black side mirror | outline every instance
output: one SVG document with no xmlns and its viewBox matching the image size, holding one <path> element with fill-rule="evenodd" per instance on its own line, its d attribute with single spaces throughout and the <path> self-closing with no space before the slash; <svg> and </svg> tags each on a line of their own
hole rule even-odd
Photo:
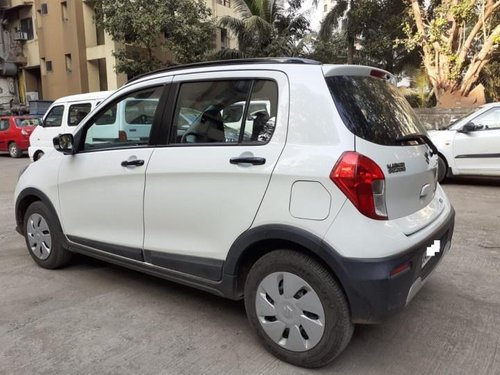
<svg viewBox="0 0 500 375">
<path fill-rule="evenodd" d="M 73 135 L 68 133 L 66 134 L 61 134 L 53 138 L 53 144 L 55 149 L 60 152 L 64 153 L 65 155 L 69 155 L 74 153 L 73 150 L 73 144 L 74 142 Z"/>
<path fill-rule="evenodd" d="M 462 128 L 458 130 L 459 132 L 467 134 L 468 133 L 482 129 L 484 127 L 481 125 L 475 125 L 475 124 L 471 122 L 467 122 Z"/>
</svg>

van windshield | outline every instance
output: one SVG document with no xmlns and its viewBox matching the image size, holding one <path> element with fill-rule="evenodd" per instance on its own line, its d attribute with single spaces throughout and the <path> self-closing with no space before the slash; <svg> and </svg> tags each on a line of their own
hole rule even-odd
<svg viewBox="0 0 500 375">
<path fill-rule="evenodd" d="M 371 142 L 383 145 L 401 145 L 400 138 L 416 134 L 427 134 L 425 128 L 420 122 L 409 104 L 395 86 L 381 79 L 364 76 L 334 76 L 325 78 L 329 89 L 341 117 L 348 129 L 357 136 Z"/>
</svg>

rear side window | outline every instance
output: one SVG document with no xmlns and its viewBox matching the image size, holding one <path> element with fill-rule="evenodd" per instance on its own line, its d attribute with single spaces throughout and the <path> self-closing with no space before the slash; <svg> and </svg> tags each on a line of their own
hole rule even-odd
<svg viewBox="0 0 500 375">
<path fill-rule="evenodd" d="M 9 127 L 9 120 L 5 119 L 1 119 L 0 122 L 0 131 L 4 131 L 8 129 Z"/>
<path fill-rule="evenodd" d="M 414 134 L 426 134 L 426 130 L 417 118 L 411 107 L 395 86 L 381 79 L 362 76 L 335 76 L 326 78 L 329 89 L 343 122 L 352 133 L 368 141 L 382 145 L 402 145 L 398 140 L 402 137 Z"/>
<path fill-rule="evenodd" d="M 64 106 L 54 106 L 50 111 L 45 118 L 44 123 L 44 127 L 57 127 L 61 126 L 62 123 L 62 119 L 64 111 Z"/>
<path fill-rule="evenodd" d="M 276 82 L 269 80 L 243 80 L 227 80 L 188 82 L 181 84 L 175 110 L 171 143 L 192 143 L 205 144 L 209 143 L 244 144 L 263 144 L 269 141 L 273 133 L 275 125 L 277 112 L 278 90 Z"/>
<path fill-rule="evenodd" d="M 77 104 L 74 104 L 69 107 L 68 121 L 68 125 L 71 126 L 75 126 L 79 124 L 87 114 L 91 111 L 91 104 L 89 103 L 81 103 Z"/>
<path fill-rule="evenodd" d="M 38 118 L 16 118 L 15 120 L 17 128 L 18 127 L 33 126 L 37 126 L 41 124 L 41 120 Z"/>
</svg>

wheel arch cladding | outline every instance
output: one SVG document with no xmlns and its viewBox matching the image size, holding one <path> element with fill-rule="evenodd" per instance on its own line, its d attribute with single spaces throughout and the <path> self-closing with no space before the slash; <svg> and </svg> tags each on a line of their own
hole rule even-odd
<svg viewBox="0 0 500 375">
<path fill-rule="evenodd" d="M 54 217 L 57 225 L 61 228 L 55 209 L 52 203 L 48 197 L 42 192 L 37 189 L 33 188 L 25 188 L 19 195 L 16 200 L 15 209 L 16 225 L 17 225 L 16 229 L 20 234 L 24 235 L 24 216 L 29 206 L 36 201 L 40 201 L 45 204 L 50 212 Z"/>
<path fill-rule="evenodd" d="M 342 264 L 338 259 L 339 255 L 328 245 L 316 236 L 302 229 L 285 225 L 265 225 L 259 227 L 253 228 L 240 235 L 230 248 L 225 262 L 223 271 L 225 275 L 237 276 L 237 283 L 235 292 L 240 298 L 243 294 L 244 283 L 249 270 L 254 263 L 264 255 L 274 250 L 283 249 L 288 249 L 300 252 L 310 256 L 325 266 L 330 271 L 332 275 L 338 282 L 343 291 L 349 306 L 350 302 L 349 294 L 346 288 L 346 284 L 348 277 Z"/>
</svg>

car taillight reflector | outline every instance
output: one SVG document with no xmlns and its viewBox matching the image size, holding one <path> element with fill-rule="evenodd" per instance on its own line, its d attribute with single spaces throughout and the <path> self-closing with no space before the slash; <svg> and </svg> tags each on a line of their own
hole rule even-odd
<svg viewBox="0 0 500 375">
<path fill-rule="evenodd" d="M 362 214 L 373 219 L 380 220 L 388 220 L 385 199 L 385 177 L 379 166 L 372 160 L 365 156 L 353 151 L 349 151 L 342 154 L 330 174 L 330 178 Z"/>
<path fill-rule="evenodd" d="M 394 277 L 410 269 L 411 267 L 411 262 L 406 262 L 392 269 L 390 273 L 390 277 Z"/>
</svg>

